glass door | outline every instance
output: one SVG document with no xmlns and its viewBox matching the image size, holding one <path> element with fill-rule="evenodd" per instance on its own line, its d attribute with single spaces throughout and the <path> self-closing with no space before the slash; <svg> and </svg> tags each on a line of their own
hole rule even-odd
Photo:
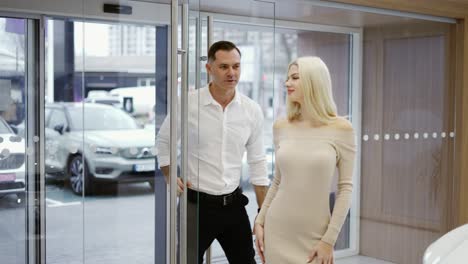
<svg viewBox="0 0 468 264">
<path fill-rule="evenodd" d="M 11 224 L 21 232 L 46 232 L 45 260 L 49 263 L 77 262 L 128 263 L 138 259 L 141 263 L 197 262 L 198 256 L 189 253 L 199 247 L 200 223 L 205 216 L 198 204 L 190 205 L 190 199 L 206 191 L 201 183 L 206 180 L 202 157 L 207 149 L 207 134 L 212 126 L 203 124 L 203 92 L 213 76 L 207 70 L 209 45 L 221 40 L 232 41 L 241 53 L 241 72 L 235 91 L 252 99 L 261 109 L 267 176 L 273 177 L 274 159 L 272 141 L 272 124 L 284 109 L 283 75 L 287 63 L 297 56 L 316 55 L 328 58 L 334 75 L 339 76 L 338 102 L 341 113 L 353 114 L 351 86 L 355 84 L 350 75 L 354 70 L 355 32 L 308 28 L 303 24 L 281 23 L 275 19 L 275 3 L 260 1 L 244 1 L 237 10 L 207 0 L 175 1 L 133 1 L 126 5 L 102 5 L 97 2 L 83 1 L 81 13 L 44 17 L 42 28 L 38 19 L 19 19 L 3 17 L 2 54 L 7 62 L 0 68 L 3 95 L 0 113 L 10 134 L 1 137 L 1 160 L 8 169 L 13 150 L 5 144 L 23 145 L 24 173 L 8 170 L 0 173 L 0 203 L 6 220 L 4 230 Z M 231 169 L 241 176 L 228 184 L 239 186 L 249 202 L 245 207 L 251 226 L 257 213 L 256 192 L 251 180 L 250 159 L 245 153 L 237 158 L 239 166 L 230 169 L 223 159 L 218 177 L 224 177 L 224 171 Z M 6 259 L 21 262 L 28 257 L 26 242 L 4 240 L 6 249 L 17 248 L 14 255 L 10 249 L 3 255 Z M 42 40 L 44 51 L 43 87 L 37 92 L 32 89 L 38 77 L 32 63 L 39 55 L 37 48 Z M 29 226 L 26 214 L 35 214 L 37 210 L 32 201 L 37 198 L 44 203 L 45 226 Z M 212 245 L 206 252 L 205 261 L 227 261 L 225 249 L 214 236 Z M 351 216 L 346 224 L 339 249 L 352 248 L 356 225 Z M 36 149 L 39 143 L 44 143 L 44 161 L 39 160 Z M 180 193 L 176 190 L 178 179 L 191 186 Z M 233 150 L 222 145 L 220 156 Z M 164 146 L 157 144 L 163 133 L 166 141 Z M 44 174 L 37 174 L 37 164 L 43 166 Z M 336 64 L 337 56 L 346 60 L 345 64 Z M 226 109 L 220 116 L 229 120 Z M 38 184 L 34 182 L 38 175 L 43 175 Z M 43 132 L 33 130 L 41 124 Z M 5 230 L 5 239 L 12 235 Z M 217 194 L 225 195 L 222 187 Z M 28 192 L 32 200 L 25 198 Z"/>
<path fill-rule="evenodd" d="M 347 116 L 353 124 L 358 134 L 360 130 L 360 83 L 360 61 L 361 31 L 357 28 L 329 26 L 300 22 L 303 18 L 294 16 L 299 10 L 287 12 L 286 8 L 275 12 L 276 5 L 260 1 L 245 1 L 246 7 L 250 5 L 249 10 L 233 10 L 227 7 L 219 7 L 207 0 L 202 0 L 202 5 L 206 6 L 207 16 L 211 17 L 211 41 L 228 40 L 235 43 L 242 49 L 242 74 L 237 89 L 259 104 L 264 115 L 265 150 L 267 154 L 268 175 L 271 179 L 274 175 L 274 152 L 272 128 L 274 121 L 286 115 L 286 92 L 284 85 L 289 63 L 299 57 L 308 56 L 318 56 L 324 61 L 330 70 L 333 86 L 333 92 L 340 116 Z M 358 251 L 359 193 L 354 191 L 352 206 L 335 244 L 336 257 L 355 255 Z M 241 186 L 251 202 L 246 208 L 252 223 L 257 213 L 257 208 L 254 189 L 249 181 L 248 161 L 244 157 L 243 164 Z M 332 188 L 329 195 L 330 207 L 332 211 L 337 192 L 336 184 L 339 177 L 335 174 Z M 225 259 L 222 247 L 215 242 L 212 248 L 213 259 Z M 359 166 L 357 166 L 354 181 L 355 186 L 359 186 Z M 313 5 L 292 2 L 298 6 L 303 6 L 305 10 Z M 277 14 L 282 15 L 280 19 Z"/>
<path fill-rule="evenodd" d="M 197 235 L 198 231 L 198 205 L 192 201 L 191 190 L 197 186 L 199 173 L 198 164 L 193 158 L 198 151 L 198 138 L 193 136 L 198 132 L 199 112 L 199 86 L 197 82 L 199 73 L 199 53 L 198 49 L 200 39 L 198 27 L 200 4 L 198 0 L 180 1 L 173 0 L 171 16 L 172 27 L 171 43 L 171 68 L 173 73 L 178 73 L 171 75 L 170 106 L 170 116 L 168 115 L 157 137 L 157 146 L 163 146 L 162 141 L 167 140 L 167 136 L 162 133 L 164 128 L 170 126 L 171 134 L 169 140 L 170 149 L 169 176 L 168 180 L 170 189 L 169 194 L 170 201 L 169 220 L 170 263 L 194 263 L 195 259 L 192 253 L 196 251 L 198 247 Z M 158 159 L 164 158 L 158 155 Z"/>
<path fill-rule="evenodd" d="M 166 116 L 170 112 L 171 70 L 171 4 L 142 1 L 132 1 L 124 5 L 102 5 L 96 1 L 84 1 L 83 14 L 72 17 L 50 17 L 46 18 L 47 32 L 46 69 L 48 78 L 45 109 L 47 116 L 45 123 L 47 151 L 45 157 L 46 172 L 47 230 L 47 263 L 164 263 L 170 259 L 167 227 L 175 228 L 168 218 L 171 206 L 166 181 L 157 163 L 156 137 Z"/>
<path fill-rule="evenodd" d="M 229 131 L 219 135 L 219 139 L 230 146 L 222 150 L 220 154 L 228 156 L 223 162 L 222 170 L 217 177 L 225 181 L 225 187 L 218 189 L 219 194 L 225 194 L 226 186 L 234 185 L 239 188 L 244 200 L 242 208 L 247 213 L 247 221 L 251 232 L 259 206 L 258 199 L 263 200 L 262 195 L 256 196 L 257 187 L 264 188 L 268 185 L 268 178 L 272 177 L 273 166 L 272 137 L 273 103 L 272 99 L 275 92 L 275 63 L 276 55 L 275 40 L 276 36 L 275 23 L 275 3 L 266 1 L 240 1 L 237 6 L 229 5 L 224 5 L 220 2 L 201 0 L 201 45 L 200 49 L 202 60 L 200 79 L 201 87 L 213 86 L 214 78 L 220 78 L 219 74 L 213 71 L 208 73 L 207 68 L 217 65 L 217 60 L 210 61 L 208 50 L 212 44 L 221 41 L 228 41 L 236 45 L 240 52 L 240 71 L 238 77 L 238 82 L 235 88 L 236 96 L 253 99 L 252 104 L 261 109 L 254 122 L 260 126 L 258 131 L 248 125 L 243 128 L 250 139 L 243 145 L 235 140 L 242 140 L 242 135 L 233 136 Z M 224 231 L 214 238 L 210 247 L 206 252 L 204 260 L 208 263 L 223 263 L 236 262 L 229 254 L 233 254 L 232 248 L 229 244 L 229 240 L 244 239 L 245 235 L 242 230 L 226 239 L 224 233 L 228 233 L 231 227 L 227 226 Z M 230 115 L 230 111 L 236 111 L 230 104 L 223 111 L 224 129 L 236 129 L 232 122 L 234 117 Z M 265 143 L 260 144 L 259 152 L 266 154 L 258 164 L 252 146 L 256 144 L 252 139 L 257 137 Z M 249 245 L 253 241 L 251 233 L 248 242 L 244 243 L 242 250 L 248 252 L 255 247 Z M 206 214 L 211 214 L 211 212 L 200 209 L 200 221 L 207 218 Z M 236 223 L 241 223 L 243 219 L 242 214 L 236 214 L 232 217 Z M 243 118 L 247 125 L 251 116 L 246 117 L 239 114 L 236 118 Z M 200 168 L 200 182 L 205 174 Z M 237 19 L 238 23 L 234 24 L 227 21 Z M 207 230 L 199 230 L 201 236 L 203 231 L 208 234 Z M 245 29 L 256 28 L 252 32 Z M 207 106 L 199 106 L 201 111 Z M 259 258 L 255 256 L 256 261 L 260 262 Z M 238 150 L 236 143 L 241 145 Z M 231 138 L 225 139 L 226 135 Z"/>
<path fill-rule="evenodd" d="M 198 3 L 194 1 L 150 3 L 146 1 L 132 1 L 125 5 L 105 5 L 98 1 L 81 1 L 81 9 L 74 6 L 58 15 L 35 16 L 31 19 L 0 16 L 0 55 L 2 63 L 0 67 L 1 98 L 0 121 L 0 205 L 1 263 L 31 263 L 35 260 L 41 263 L 185 263 L 185 220 L 186 195 L 177 195 L 176 185 L 167 183 L 185 174 L 187 155 L 188 139 L 176 131 L 184 130 L 187 136 L 187 107 L 179 104 L 194 87 L 188 85 L 188 63 L 194 63 L 195 49 L 188 33 L 189 15 L 198 19 Z M 155 143 L 165 119 L 169 121 L 169 163 L 173 168 L 165 179 L 161 166 L 162 152 Z"/>
<path fill-rule="evenodd" d="M 43 187 L 39 178 L 42 167 L 41 152 L 43 141 L 41 130 L 39 126 L 41 115 L 39 98 L 41 85 L 39 73 L 40 47 L 40 20 L 36 17 L 15 16 L 15 14 L 8 14 L 0 17 L 0 162 L 0 263 L 12 263 L 19 264 L 26 263 L 36 257 L 40 260 L 42 252 L 40 233 L 44 230 L 40 217 L 44 207 L 41 203 L 41 191 Z"/>
</svg>

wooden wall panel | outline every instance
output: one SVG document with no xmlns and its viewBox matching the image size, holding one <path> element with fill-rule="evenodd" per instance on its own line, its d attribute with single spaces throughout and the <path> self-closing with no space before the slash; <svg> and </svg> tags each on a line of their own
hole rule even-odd
<svg viewBox="0 0 468 264">
<path fill-rule="evenodd" d="M 457 60 L 461 60 L 462 57 L 464 62 L 457 61 L 459 66 L 457 69 L 457 76 L 456 80 L 461 82 L 456 85 L 461 89 L 457 89 L 458 93 L 456 97 L 458 99 L 457 104 L 457 122 L 456 126 L 457 136 L 457 141 L 455 154 L 457 161 L 458 182 L 455 183 L 458 189 L 458 224 L 464 223 L 468 223 L 468 142 L 468 29 L 467 20 L 466 18 L 462 26 L 463 38 L 463 47 L 458 48 Z"/>
<path fill-rule="evenodd" d="M 323 32 L 304 32 L 298 34 L 298 56 L 320 56 L 329 69 L 332 81 L 333 94 L 340 115 L 349 115 L 349 88 L 350 56 L 349 52 L 350 42 L 350 36 L 346 34 L 331 33 Z"/>
<path fill-rule="evenodd" d="M 435 36 L 426 37 L 390 39 L 384 41 L 383 91 L 384 95 L 383 116 L 383 131 L 391 135 L 391 140 L 383 142 L 383 191 L 383 213 L 412 221 L 427 221 L 439 229 L 443 211 L 445 207 L 446 180 L 452 176 L 440 170 L 443 144 L 452 139 L 446 138 L 440 138 L 442 132 L 448 133 L 443 121 L 452 116 L 444 111 L 446 102 L 444 98 L 447 90 L 444 82 L 445 68 L 444 53 L 445 55 L 444 36 Z M 401 140 L 396 140 L 392 137 L 397 133 L 401 136 Z M 404 134 L 408 134 L 411 138 L 405 139 Z M 415 133 L 419 135 L 418 139 L 413 138 Z M 437 138 L 433 138 L 433 133 L 437 133 Z"/>
<path fill-rule="evenodd" d="M 318 56 L 323 60 L 329 69 L 332 81 L 333 96 L 337 105 L 339 115 L 345 116 L 349 116 L 349 106 L 350 54 L 350 44 L 351 39 L 348 34 L 343 34 L 323 32 L 308 32 L 299 33 L 297 41 L 298 56 Z M 345 249 L 349 247 L 349 231 L 349 219 L 344 224 L 336 243 L 335 249 Z M 337 185 L 337 172 L 335 174 L 332 185 L 332 191 L 336 193 Z"/>
<path fill-rule="evenodd" d="M 453 39 L 453 50 L 456 54 L 452 56 L 451 66 L 453 66 L 450 77 L 453 81 L 454 92 L 452 94 L 456 97 L 455 116 L 457 117 L 454 124 L 457 133 L 455 149 L 453 155 L 455 162 L 453 169 L 454 174 L 453 185 L 454 194 L 451 198 L 452 207 L 450 212 L 454 219 L 450 219 L 452 228 L 468 222 L 468 163 L 465 161 L 468 160 L 468 57 L 468 23 L 468 1 L 464 0 L 456 0 L 444 1 L 436 0 L 418 1 L 396 0 L 332 0 L 335 2 L 395 10 L 454 18 L 458 19 L 457 23 L 453 30 L 454 34 Z"/>
<path fill-rule="evenodd" d="M 453 131 L 453 100 L 448 74 L 450 27 L 446 25 L 425 23 L 400 26 L 394 26 L 364 29 L 363 73 L 363 106 L 362 135 L 369 135 L 369 140 L 362 143 L 361 183 L 361 234 L 360 238 L 361 254 L 387 260 L 401 264 L 417 263 L 421 260 L 424 249 L 432 242 L 448 230 L 447 223 L 450 193 L 453 175 L 451 170 L 453 159 L 449 152 L 454 140 L 448 137 L 450 131 Z M 441 132 L 445 132 L 445 138 L 441 138 Z M 373 135 L 379 135 L 379 139 L 375 140 Z M 418 133 L 419 137 L 415 138 L 414 133 Z M 437 133 L 435 139 L 432 133 Z M 397 133 L 399 138 L 395 139 Z"/>
<path fill-rule="evenodd" d="M 421 230 L 406 226 L 393 226 L 389 225 L 385 222 L 368 221 L 367 219 L 361 219 L 361 224 L 366 227 L 361 230 L 361 236 L 366 237 L 375 237 L 378 233 L 379 242 L 373 243 L 361 243 L 361 252 L 365 253 L 368 252 L 373 252 L 373 257 L 378 257 L 379 259 L 399 264 L 407 263 L 414 264 L 422 263 L 421 258 L 424 252 L 425 248 L 421 247 L 413 247 L 414 244 L 421 244 L 428 245 L 441 235 L 437 232 L 432 232 L 424 230 Z"/>
</svg>

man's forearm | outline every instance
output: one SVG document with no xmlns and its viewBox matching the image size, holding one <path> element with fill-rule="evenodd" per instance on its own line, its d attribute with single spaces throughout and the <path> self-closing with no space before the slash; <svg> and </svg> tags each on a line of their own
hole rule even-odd
<svg viewBox="0 0 468 264">
<path fill-rule="evenodd" d="M 260 208 L 262 205 L 268 191 L 268 186 L 263 186 L 253 185 L 254 187 L 255 192 L 258 206 Z"/>
</svg>

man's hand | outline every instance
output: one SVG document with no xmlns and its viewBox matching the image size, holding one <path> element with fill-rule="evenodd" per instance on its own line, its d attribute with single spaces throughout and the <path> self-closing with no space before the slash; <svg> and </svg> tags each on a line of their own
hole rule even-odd
<svg viewBox="0 0 468 264">
<path fill-rule="evenodd" d="M 160 168 L 165 178 L 166 182 L 166 184 L 168 184 L 170 183 L 170 179 L 169 166 L 165 166 Z M 177 183 L 178 187 L 177 190 L 177 194 L 179 195 L 183 192 L 184 188 L 184 184 L 181 178 L 177 178 Z M 189 181 L 188 180 L 186 185 L 188 188 L 192 187 L 192 183 Z"/>
<path fill-rule="evenodd" d="M 178 195 L 179 195 L 183 192 L 184 188 L 184 184 L 181 178 L 177 178 L 178 189 L 177 190 Z M 188 180 L 186 185 L 188 188 L 192 187 L 192 183 L 189 181 Z"/>
</svg>

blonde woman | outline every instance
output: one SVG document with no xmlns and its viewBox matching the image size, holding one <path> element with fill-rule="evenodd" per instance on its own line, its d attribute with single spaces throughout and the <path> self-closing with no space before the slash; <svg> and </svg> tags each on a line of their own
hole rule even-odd
<svg viewBox="0 0 468 264">
<path fill-rule="evenodd" d="M 352 180 L 356 146 L 354 133 L 351 123 L 344 118 L 338 116 L 332 93 L 330 73 L 324 62 L 319 57 L 301 57 L 290 64 L 286 84 L 288 94 L 287 101 L 287 119 L 276 121 L 274 125 L 274 137 L 276 162 L 274 179 L 255 223 L 256 246 L 263 263 L 271 264 L 302 263 L 334 264 L 333 247 L 349 210 L 353 185 Z M 337 196 L 333 212 L 330 216 L 329 197 L 333 176 L 337 167 L 339 175 Z"/>
</svg>

